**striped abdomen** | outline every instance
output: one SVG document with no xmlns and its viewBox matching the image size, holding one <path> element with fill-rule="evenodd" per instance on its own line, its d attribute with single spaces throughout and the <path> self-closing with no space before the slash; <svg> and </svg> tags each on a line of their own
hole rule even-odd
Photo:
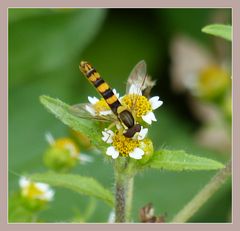
<svg viewBox="0 0 240 231">
<path fill-rule="evenodd" d="M 131 112 L 122 106 L 120 102 L 108 84 L 101 78 L 99 73 L 88 63 L 84 61 L 83 60 L 80 64 L 80 69 L 81 71 L 95 87 L 98 91 L 103 97 L 113 112 L 117 117 L 120 122 L 124 125 L 126 129 L 125 133 L 123 133 L 124 135 L 125 136 L 129 138 L 133 137 L 136 132 L 140 132 L 141 128 L 140 124 L 135 124 L 135 121 L 133 116 Z"/>
<path fill-rule="evenodd" d="M 83 60 L 80 64 L 80 69 L 81 71 L 88 79 L 94 86 L 97 90 L 102 96 L 105 100 L 113 112 L 113 113 L 117 115 L 117 110 L 120 105 L 121 107 L 121 104 L 116 96 L 113 92 L 109 85 L 103 80 L 98 72 L 88 63 L 84 61 Z"/>
</svg>

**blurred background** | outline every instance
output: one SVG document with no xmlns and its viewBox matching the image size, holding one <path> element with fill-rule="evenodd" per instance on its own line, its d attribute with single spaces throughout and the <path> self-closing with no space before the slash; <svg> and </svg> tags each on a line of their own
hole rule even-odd
<svg viewBox="0 0 240 231">
<path fill-rule="evenodd" d="M 49 146 L 45 138 L 46 132 L 50 132 L 55 138 L 68 137 L 76 138 L 71 130 L 46 111 L 39 101 L 39 96 L 44 94 L 61 100 L 69 104 L 87 102 L 87 96 L 98 96 L 96 91 L 81 74 L 78 67 L 81 60 L 87 60 L 97 69 L 105 80 L 123 96 L 125 90 L 125 83 L 131 70 L 137 62 L 144 59 L 148 66 L 148 73 L 157 83 L 152 91 L 152 95 L 159 95 L 165 104 L 155 112 L 158 120 L 150 130 L 150 135 L 157 149 L 162 147 L 174 149 L 183 149 L 189 153 L 214 159 L 226 163 L 231 156 L 231 42 L 202 33 L 201 28 L 212 23 L 231 24 L 231 9 L 225 9 L 29 9 L 13 9 L 9 10 L 9 170 L 9 201 L 18 190 L 19 175 L 47 171 L 43 161 L 43 154 Z M 139 221 L 139 209 L 149 202 L 153 203 L 156 214 L 165 214 L 167 222 L 212 178 L 216 171 L 182 172 L 173 172 L 150 170 L 136 177 L 134 190 L 133 213 L 134 221 Z M 81 220 L 81 214 L 88 209 L 92 201 L 89 197 L 85 197 L 64 189 L 56 188 L 54 200 L 39 215 L 42 222 L 69 222 Z M 231 222 L 231 184 L 230 180 L 191 218 L 190 222 Z M 92 155 L 94 162 L 76 167 L 71 172 L 94 177 L 109 189 L 113 188 L 113 171 L 111 166 L 106 164 L 101 156 L 79 142 L 80 151 Z M 106 222 L 111 210 L 102 201 L 95 201 L 91 215 L 83 222 Z M 21 215 L 14 214 L 17 205 L 10 201 L 9 219 L 13 222 L 21 220 Z"/>
</svg>

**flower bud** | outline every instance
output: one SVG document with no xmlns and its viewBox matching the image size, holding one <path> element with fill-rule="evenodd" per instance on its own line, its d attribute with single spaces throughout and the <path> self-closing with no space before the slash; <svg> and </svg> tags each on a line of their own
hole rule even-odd
<svg viewBox="0 0 240 231">
<path fill-rule="evenodd" d="M 61 172 L 65 172 L 70 170 L 71 169 L 76 166 L 79 161 L 79 150 L 75 143 L 72 140 L 68 138 L 62 138 L 54 141 L 54 142 L 46 152 L 45 151 L 44 158 L 44 162 L 46 166 L 55 171 Z"/>
<path fill-rule="evenodd" d="M 151 140 L 147 138 L 145 138 L 140 144 L 140 148 L 144 151 L 144 155 L 141 157 L 143 158 L 138 161 L 142 164 L 143 164 L 147 163 L 152 156 L 153 155 L 154 147 L 153 149 L 153 144 Z"/>
<path fill-rule="evenodd" d="M 35 211 L 43 209 L 48 202 L 53 200 L 54 195 L 54 191 L 50 188 L 48 184 L 36 182 L 33 182 L 29 180 L 25 177 L 21 177 L 19 181 L 19 185 L 21 189 L 20 193 L 21 197 L 22 203 L 24 207 L 32 211 Z"/>
</svg>

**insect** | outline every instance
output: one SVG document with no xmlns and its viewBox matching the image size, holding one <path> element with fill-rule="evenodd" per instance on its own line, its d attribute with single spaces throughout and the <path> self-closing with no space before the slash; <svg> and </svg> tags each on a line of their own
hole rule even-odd
<svg viewBox="0 0 240 231">
<path fill-rule="evenodd" d="M 105 122 L 116 122 L 117 119 L 121 123 L 125 130 L 123 134 L 125 137 L 132 138 L 135 134 L 141 130 L 141 125 L 137 123 L 132 112 L 133 110 L 129 109 L 121 104 L 117 97 L 114 93 L 110 86 L 103 80 L 98 72 L 89 63 L 85 61 L 81 61 L 80 66 L 79 65 L 80 70 L 86 77 L 104 99 L 113 113 L 114 114 L 102 115 L 91 115 L 86 109 L 86 104 L 79 104 L 73 106 L 72 111 L 76 115 L 82 118 L 89 118 Z M 144 85 L 146 78 L 146 64 L 144 61 L 140 61 L 134 68 L 131 73 L 128 79 L 127 86 L 127 92 L 129 89 L 131 84 L 135 84 L 141 92 L 148 88 L 151 84 Z"/>
</svg>

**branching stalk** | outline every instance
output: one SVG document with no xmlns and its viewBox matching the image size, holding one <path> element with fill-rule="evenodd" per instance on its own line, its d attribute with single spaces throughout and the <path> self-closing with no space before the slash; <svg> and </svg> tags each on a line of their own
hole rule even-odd
<svg viewBox="0 0 240 231">
<path fill-rule="evenodd" d="M 203 187 L 203 188 L 189 203 L 174 217 L 172 221 L 174 223 L 183 223 L 189 220 L 210 197 L 223 185 L 231 174 L 231 161 L 229 161 L 225 168 L 221 170 L 212 178 L 208 184 Z"/>
</svg>

